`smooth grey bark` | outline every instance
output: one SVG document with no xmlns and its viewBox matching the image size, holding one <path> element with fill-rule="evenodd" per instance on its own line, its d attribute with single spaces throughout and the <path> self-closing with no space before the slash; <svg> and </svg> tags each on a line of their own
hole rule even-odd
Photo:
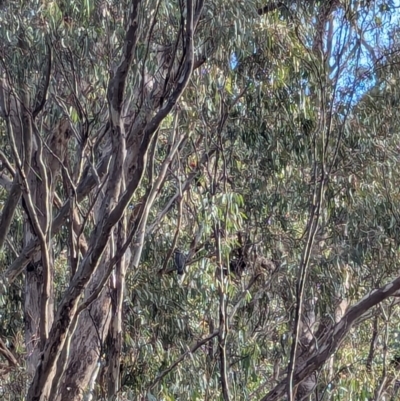
<svg viewBox="0 0 400 401">
<path fill-rule="evenodd" d="M 36 144 L 40 139 L 36 138 L 31 164 L 31 169 L 28 176 L 28 183 L 30 190 L 30 194 L 24 194 L 24 202 L 29 195 L 34 203 L 37 211 L 37 220 L 47 239 L 49 246 L 51 242 L 51 233 L 49 229 L 50 221 L 53 211 L 53 203 L 57 181 L 61 167 L 59 161 L 64 159 L 69 136 L 69 124 L 66 120 L 62 120 L 49 136 L 46 146 Z M 53 286 L 54 270 L 52 254 L 48 251 L 46 256 L 49 264 L 47 273 L 44 272 L 44 265 L 42 261 L 43 252 L 37 253 L 26 268 L 25 283 L 25 338 L 27 350 L 27 370 L 30 375 L 34 375 L 39 359 L 40 353 L 44 344 L 40 344 L 40 339 L 45 333 L 40 332 L 43 328 L 40 323 L 43 318 L 43 308 L 46 309 L 46 326 L 50 327 L 53 321 L 54 297 L 54 290 Z M 28 210 L 25 225 L 24 245 L 28 244 L 36 238 L 37 234 Z M 48 274 L 49 288 L 44 291 L 44 274 Z M 45 165 L 47 172 L 43 171 L 39 164 Z M 49 296 L 43 305 L 43 295 Z M 48 174 L 48 179 L 44 179 L 43 174 Z"/>
</svg>

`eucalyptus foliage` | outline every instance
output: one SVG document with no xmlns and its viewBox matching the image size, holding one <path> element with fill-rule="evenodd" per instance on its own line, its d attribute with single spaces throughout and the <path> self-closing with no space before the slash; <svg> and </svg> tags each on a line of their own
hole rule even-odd
<svg viewBox="0 0 400 401">
<path fill-rule="evenodd" d="M 396 399 L 400 348 L 397 292 L 400 288 L 399 263 L 399 104 L 398 11 L 393 1 L 290 1 L 261 3 L 257 1 L 87 1 L 0 1 L 0 274 L 0 394 L 7 400 L 81 399 L 160 400 L 323 400 Z M 171 258 L 176 247 L 186 254 L 185 275 L 177 275 Z"/>
</svg>

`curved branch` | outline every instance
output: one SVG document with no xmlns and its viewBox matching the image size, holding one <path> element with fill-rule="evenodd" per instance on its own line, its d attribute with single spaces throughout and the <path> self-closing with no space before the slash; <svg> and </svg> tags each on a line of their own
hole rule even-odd
<svg viewBox="0 0 400 401">
<path fill-rule="evenodd" d="M 311 374 L 321 368 L 332 354 L 336 352 L 344 339 L 353 326 L 359 323 L 358 320 L 373 307 L 388 298 L 395 295 L 400 289 L 400 276 L 384 286 L 369 293 L 356 304 L 350 308 L 340 321 L 324 334 L 320 341 L 307 352 L 311 355 L 308 357 L 300 355 L 299 359 L 300 362 L 296 367 L 293 377 L 293 386 L 297 385 Z M 259 400 L 261 401 L 277 401 L 283 397 L 287 384 L 287 380 L 285 377 L 277 386 L 266 395 Z"/>
<path fill-rule="evenodd" d="M 0 339 L 0 353 L 8 362 L 9 366 L 13 366 L 14 367 L 18 366 L 18 361 L 16 357 L 13 354 L 7 347 L 1 338 Z"/>
</svg>

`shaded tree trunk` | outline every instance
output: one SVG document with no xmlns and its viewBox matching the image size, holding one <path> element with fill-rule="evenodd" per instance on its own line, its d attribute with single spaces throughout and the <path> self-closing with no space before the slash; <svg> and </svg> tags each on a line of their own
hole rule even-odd
<svg viewBox="0 0 400 401">
<path fill-rule="evenodd" d="M 115 400 L 121 385 L 120 378 L 120 372 L 122 345 L 123 317 L 123 305 L 124 295 L 125 277 L 127 262 L 126 258 L 122 257 L 120 261 L 117 265 L 114 273 L 111 279 L 111 288 L 112 310 L 110 329 L 109 331 L 107 348 L 108 350 L 108 362 L 107 397 L 110 401 Z M 118 236 L 117 243 L 119 248 L 122 246 L 126 239 L 126 218 L 123 218 L 119 224 L 117 236 Z"/>
<path fill-rule="evenodd" d="M 110 286 L 106 286 L 102 291 L 97 299 L 92 303 L 88 309 L 82 312 L 78 320 L 77 326 L 72 336 L 71 343 L 67 350 L 68 358 L 66 367 L 57 397 L 57 401 L 66 401 L 81 400 L 88 390 L 89 384 L 92 379 L 92 375 L 99 363 L 104 365 L 104 348 L 108 330 L 112 315 L 111 308 Z M 110 262 L 110 251 L 108 246 L 104 253 L 98 270 L 95 276 L 85 291 L 85 300 L 89 297 L 97 286 L 104 274 Z"/>
<path fill-rule="evenodd" d="M 302 353 L 303 353 L 307 350 L 314 339 L 314 334 L 316 327 L 316 315 L 315 311 L 316 303 L 316 297 L 305 302 L 305 305 L 301 323 L 301 330 L 299 338 L 300 346 L 298 349 L 298 358 L 300 358 Z M 317 383 L 317 378 L 315 372 L 313 372 L 297 386 L 296 397 L 296 401 L 301 401 L 305 399 L 314 389 Z"/>
</svg>

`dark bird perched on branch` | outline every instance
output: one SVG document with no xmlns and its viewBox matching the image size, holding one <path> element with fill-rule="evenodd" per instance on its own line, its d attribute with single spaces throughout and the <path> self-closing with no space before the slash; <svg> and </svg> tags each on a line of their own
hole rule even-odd
<svg viewBox="0 0 400 401">
<path fill-rule="evenodd" d="M 243 274 L 246 268 L 246 263 L 243 258 L 237 259 L 232 259 L 229 263 L 229 271 L 239 277 Z"/>
<path fill-rule="evenodd" d="M 174 262 L 177 272 L 178 275 L 180 275 L 184 274 L 185 265 L 186 261 L 186 256 L 180 249 L 176 248 L 174 251 Z"/>
</svg>

